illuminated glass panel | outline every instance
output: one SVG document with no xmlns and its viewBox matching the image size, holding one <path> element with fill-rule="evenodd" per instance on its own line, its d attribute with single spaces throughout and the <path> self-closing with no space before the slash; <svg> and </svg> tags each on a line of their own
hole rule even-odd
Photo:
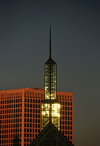
<svg viewBox="0 0 100 146">
<path fill-rule="evenodd" d="M 57 129 L 60 130 L 60 103 L 56 102 L 58 103 L 55 102 L 51 103 L 51 111 L 50 108 L 50 102 L 46 103 L 42 103 L 42 126 L 41 124 L 42 130 L 50 121 L 50 117 L 51 119 L 51 123 L 54 124 Z M 51 116 L 50 114 L 51 112 Z"/>
<path fill-rule="evenodd" d="M 56 99 L 56 63 L 51 59 L 49 59 L 45 64 L 45 99 L 50 99 L 50 95 L 51 97 L 51 99 Z"/>
<path fill-rule="evenodd" d="M 53 105 L 52 103 L 51 114 L 52 120 L 52 124 L 54 124 L 56 128 L 58 128 L 59 131 L 60 129 L 60 103 L 54 103 Z"/>
</svg>

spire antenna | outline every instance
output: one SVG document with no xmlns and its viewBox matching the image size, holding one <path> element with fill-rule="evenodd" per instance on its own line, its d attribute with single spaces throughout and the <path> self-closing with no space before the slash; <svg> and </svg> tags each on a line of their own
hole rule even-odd
<svg viewBox="0 0 100 146">
<path fill-rule="evenodd" d="M 50 27 L 50 34 L 49 47 L 49 57 L 51 60 L 51 25 Z"/>
</svg>

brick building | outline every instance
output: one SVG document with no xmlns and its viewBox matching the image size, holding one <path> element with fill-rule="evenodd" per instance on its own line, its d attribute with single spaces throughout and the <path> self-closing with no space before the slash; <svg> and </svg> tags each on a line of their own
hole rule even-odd
<svg viewBox="0 0 100 146">
<path fill-rule="evenodd" d="M 28 146 L 36 137 L 41 131 L 41 104 L 44 99 L 44 89 L 28 88 L 24 88 L 22 89 L 9 90 L 1 91 L 0 92 L 0 138 L 1 146 L 13 146 L 13 141 L 16 136 L 17 135 L 19 139 L 20 143 L 21 146 Z M 61 111 L 60 126 L 60 130 L 64 135 L 67 138 L 73 143 L 73 93 L 71 92 L 61 92 L 57 91 L 57 100 L 60 102 L 61 106 Z"/>
</svg>

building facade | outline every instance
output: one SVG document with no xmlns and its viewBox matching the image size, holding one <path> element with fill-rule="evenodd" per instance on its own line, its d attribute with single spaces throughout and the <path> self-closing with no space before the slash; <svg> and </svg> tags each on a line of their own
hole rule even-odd
<svg viewBox="0 0 100 146">
<path fill-rule="evenodd" d="M 51 58 L 51 26 L 50 28 L 50 35 L 49 50 L 49 59 L 46 61 L 45 66 L 45 92 L 44 101 L 42 103 L 42 119 L 41 124 L 42 128 L 41 126 L 42 130 L 43 130 L 46 125 L 50 122 L 51 123 L 59 130 L 60 130 L 60 104 L 58 100 L 57 102 L 56 95 L 57 77 L 57 65 L 55 61 Z"/>
<path fill-rule="evenodd" d="M 3 146 L 13 146 L 14 138 L 15 140 L 16 136 L 19 138 L 19 142 L 21 146 L 29 146 L 30 144 L 36 137 L 41 131 L 41 104 L 44 100 L 44 89 L 32 88 L 22 88 L 24 89 L 20 89 L 10 90 L 0 91 L 0 145 Z M 73 93 L 71 92 L 63 92 L 57 91 L 57 95 L 56 97 L 57 101 L 59 101 L 61 106 L 60 113 L 61 117 L 60 118 L 60 129 L 61 133 L 73 143 Z"/>
<path fill-rule="evenodd" d="M 51 123 L 57 130 L 59 134 L 60 130 L 61 132 L 69 141 L 73 143 L 73 93 L 69 92 L 62 92 L 56 91 L 57 79 L 56 80 L 57 69 L 57 65 L 53 59 L 51 57 L 51 26 L 50 28 L 50 32 L 49 53 L 49 59 L 46 61 L 45 66 L 45 89 L 32 88 L 28 88 L 18 89 L 12 90 L 0 91 L 0 140 L 1 146 L 29 146 L 36 137 L 47 125 Z"/>
</svg>

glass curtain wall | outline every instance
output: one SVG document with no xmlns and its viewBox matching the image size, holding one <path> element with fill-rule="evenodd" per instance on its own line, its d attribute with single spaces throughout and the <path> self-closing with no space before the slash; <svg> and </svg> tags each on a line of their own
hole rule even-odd
<svg viewBox="0 0 100 146">
<path fill-rule="evenodd" d="M 51 107 L 51 117 L 50 114 L 50 103 L 49 102 L 47 103 L 42 103 L 42 126 L 41 124 L 42 130 L 50 121 L 50 116 L 51 118 L 51 122 L 59 131 L 60 129 L 60 103 L 58 102 L 53 101 L 55 102 L 53 102 L 52 100 Z"/>
<path fill-rule="evenodd" d="M 45 99 L 42 104 L 42 126 L 41 124 L 42 129 L 50 122 L 55 125 L 55 126 L 59 131 L 60 129 L 60 104 L 56 99 L 56 78 L 57 74 L 56 76 L 57 72 L 56 74 L 57 67 L 56 63 L 50 58 L 50 60 L 49 58 L 45 64 Z"/>
<path fill-rule="evenodd" d="M 48 63 L 45 63 L 45 99 L 50 99 L 50 95 L 51 97 L 51 99 L 56 99 L 56 74 L 57 66 L 55 62 L 51 59 L 46 62 Z"/>
</svg>

